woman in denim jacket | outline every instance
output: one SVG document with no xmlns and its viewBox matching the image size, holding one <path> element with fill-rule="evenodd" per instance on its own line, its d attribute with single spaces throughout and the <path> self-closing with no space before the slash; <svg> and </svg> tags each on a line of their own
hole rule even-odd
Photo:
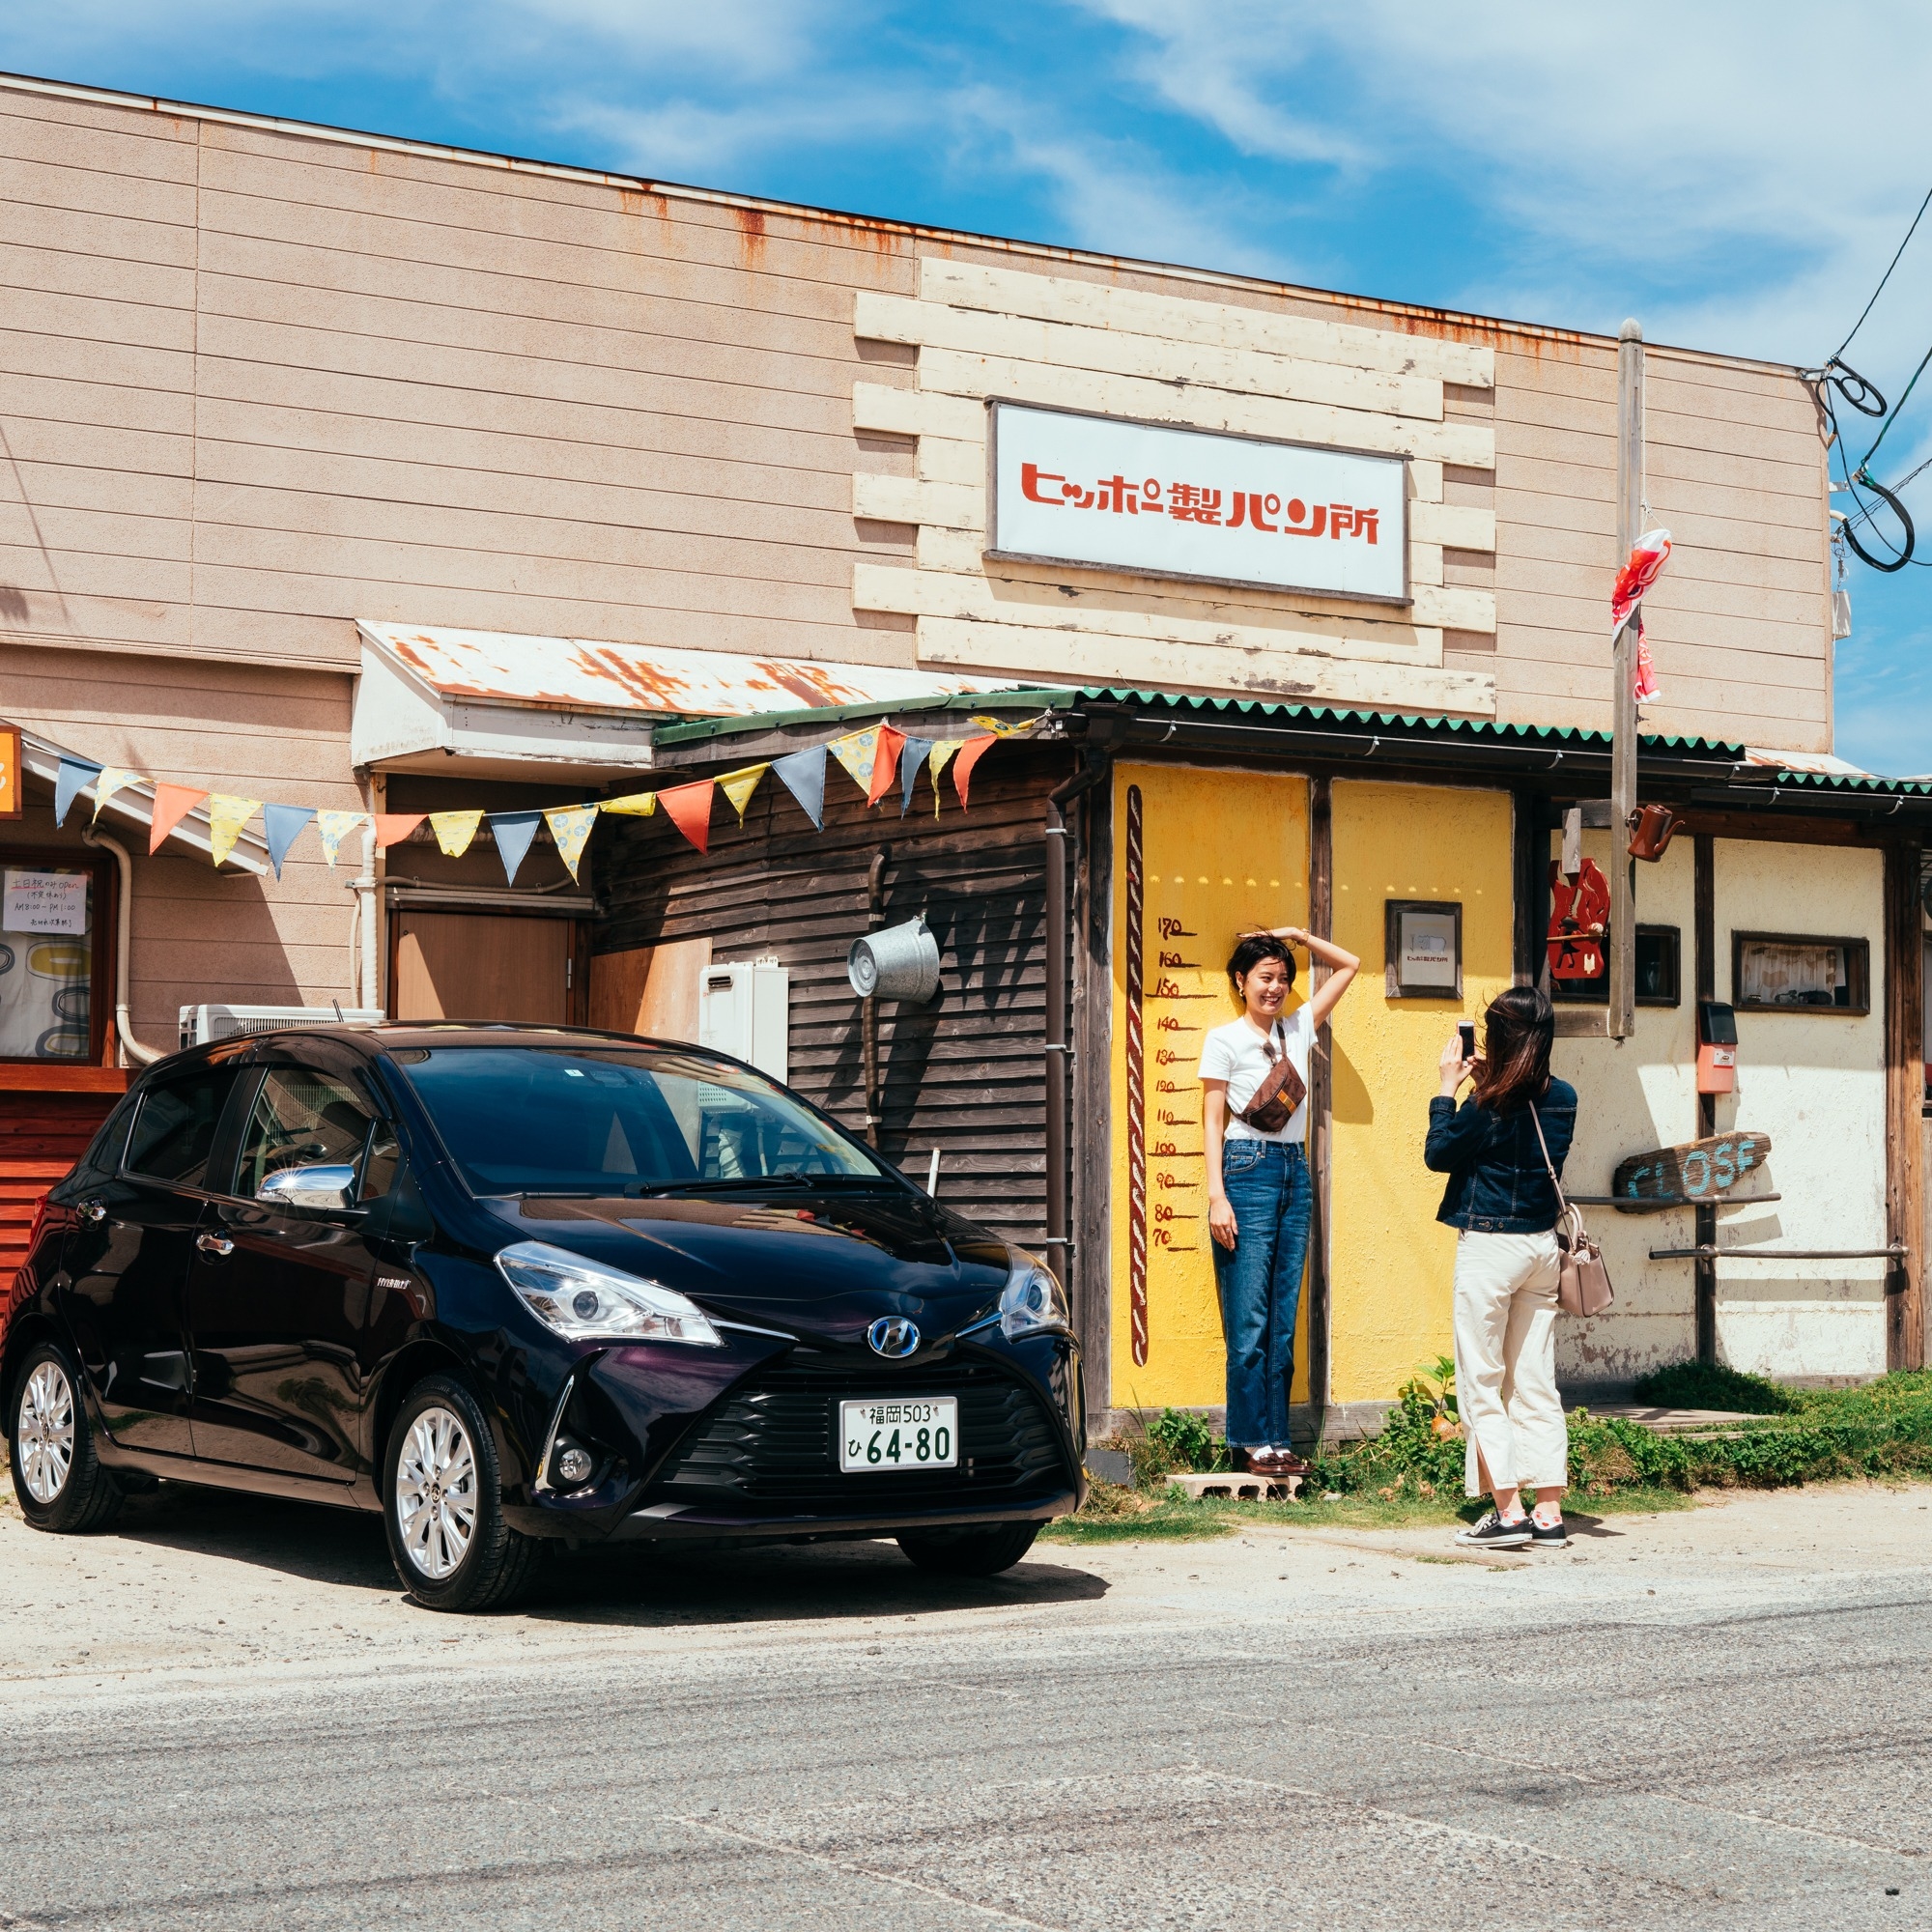
<svg viewBox="0 0 1932 1932">
<path fill-rule="evenodd" d="M 1574 1134 L 1576 1090 L 1548 1071 L 1554 1013 L 1547 995 L 1530 986 L 1501 993 L 1487 1009 L 1485 1051 L 1465 1061 L 1459 1033 L 1443 1050 L 1440 1096 L 1432 1099 L 1424 1156 L 1427 1167 L 1450 1177 L 1436 1219 L 1460 1230 L 1454 1280 L 1454 1327 L 1459 1410 L 1466 1434 L 1465 1490 L 1472 1496 L 1489 1492 L 1495 1506 L 1456 1541 L 1489 1547 L 1566 1545 L 1560 1499 L 1567 1482 L 1567 1431 L 1553 1373 L 1559 1253 L 1555 1233 L 1560 1208 L 1551 1168 L 1559 1176 Z M 1535 1492 L 1534 1514 L 1526 1517 L 1520 1494 L 1525 1485 Z M 1455 1097 L 1463 1080 L 1474 1078 L 1473 1093 L 1459 1108 Z"/>
</svg>

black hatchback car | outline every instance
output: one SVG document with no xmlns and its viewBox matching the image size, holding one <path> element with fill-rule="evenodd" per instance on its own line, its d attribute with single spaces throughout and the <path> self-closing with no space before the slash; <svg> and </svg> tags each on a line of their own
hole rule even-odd
<svg viewBox="0 0 1932 1932">
<path fill-rule="evenodd" d="M 428 1025 L 293 1031 L 189 1050 L 146 1068 L 42 1212 L 0 1341 L 0 1381 L 15 1492 L 28 1522 L 53 1532 L 104 1526 L 128 1491 L 165 1478 L 382 1512 L 398 1575 L 414 1599 L 437 1609 L 480 1610 L 509 1601 L 543 1541 L 895 1538 L 915 1564 L 988 1576 L 1019 1560 L 1044 1521 L 1076 1509 L 1083 1495 L 1081 1363 L 1061 1284 L 1041 1261 L 941 1207 L 800 1097 L 747 1065 L 691 1046 L 564 1029 Z"/>
</svg>

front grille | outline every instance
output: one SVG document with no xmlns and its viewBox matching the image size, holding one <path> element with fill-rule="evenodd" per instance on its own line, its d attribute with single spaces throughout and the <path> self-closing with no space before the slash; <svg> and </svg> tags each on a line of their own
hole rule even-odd
<svg viewBox="0 0 1932 1932">
<path fill-rule="evenodd" d="M 1049 1492 L 1067 1482 L 1052 1418 L 1030 1387 L 992 1364 L 965 1359 L 897 1370 L 855 1361 L 841 1365 L 793 1354 L 747 1379 L 674 1451 L 650 1488 L 657 1500 L 717 1503 L 762 1512 L 773 1508 L 844 1514 L 876 1504 L 979 1502 Z M 838 1468 L 837 1419 L 841 1399 L 955 1395 L 959 1404 L 960 1463 L 952 1469 L 845 1473 Z"/>
</svg>

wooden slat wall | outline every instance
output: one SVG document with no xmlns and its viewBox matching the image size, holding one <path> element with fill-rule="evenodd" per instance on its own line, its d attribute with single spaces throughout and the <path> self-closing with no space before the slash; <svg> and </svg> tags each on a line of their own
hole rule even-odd
<svg viewBox="0 0 1932 1932">
<path fill-rule="evenodd" d="M 790 1083 L 856 1133 L 865 1131 L 859 1001 L 845 977 L 848 946 L 867 929 L 867 865 L 881 844 L 891 847 L 884 923 L 896 924 L 923 911 L 942 947 L 942 993 L 925 1009 L 880 1002 L 880 1056 L 885 1104 L 880 1152 L 923 1182 L 931 1149 L 942 1150 L 940 1200 L 1002 1233 L 1030 1243 L 1043 1237 L 1044 794 L 1066 771 L 1066 755 L 1009 744 L 988 753 L 971 779 L 971 812 L 961 814 L 949 777 L 939 820 L 923 775 L 910 812 L 899 817 L 897 795 L 872 811 L 835 762 L 829 769 L 825 830 L 815 833 L 776 778 L 765 778 L 739 831 L 722 798 L 716 806 L 710 857 L 700 858 L 663 818 L 600 822 L 598 864 L 611 908 L 595 940 L 600 953 L 708 936 L 716 964 L 774 954 L 790 970 Z"/>
<path fill-rule="evenodd" d="M 0 1305 L 4 1305 L 6 1287 L 25 1256 L 27 1239 L 39 1202 L 82 1152 L 120 1096 L 113 1094 L 74 1093 L 39 1094 L 0 1093 Z"/>
</svg>

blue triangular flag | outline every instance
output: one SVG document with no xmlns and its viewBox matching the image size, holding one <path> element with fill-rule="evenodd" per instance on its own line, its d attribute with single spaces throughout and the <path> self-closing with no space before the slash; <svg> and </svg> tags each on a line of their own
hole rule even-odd
<svg viewBox="0 0 1932 1932">
<path fill-rule="evenodd" d="M 280 880 L 284 858 L 296 838 L 316 814 L 315 809 L 269 803 L 263 808 L 266 839 L 275 877 Z"/>
<path fill-rule="evenodd" d="M 907 815 L 917 777 L 936 741 L 906 733 L 900 753 L 899 768 L 902 789 L 901 816 Z"/>
<path fill-rule="evenodd" d="M 60 761 L 56 780 L 55 813 L 57 827 L 62 824 L 75 797 L 98 778 L 102 768 L 99 763 L 64 755 Z"/>
<path fill-rule="evenodd" d="M 823 829 L 825 785 L 827 763 L 827 747 L 821 744 L 774 760 L 771 768 L 807 813 L 816 829 Z"/>
<path fill-rule="evenodd" d="M 506 874 L 507 882 L 513 885 L 518 870 L 527 852 L 544 815 L 539 810 L 508 812 L 494 812 L 487 814 Z"/>
</svg>

